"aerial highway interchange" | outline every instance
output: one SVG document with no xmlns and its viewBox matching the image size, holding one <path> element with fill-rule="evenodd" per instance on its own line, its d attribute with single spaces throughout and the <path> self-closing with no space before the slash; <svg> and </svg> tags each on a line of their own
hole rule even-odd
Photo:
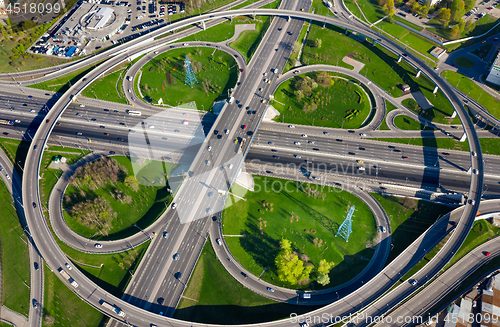
<svg viewBox="0 0 500 327">
<path fill-rule="evenodd" d="M 397 311 L 423 309 L 417 300 L 436 290 L 424 287 L 453 257 L 469 232 L 479 209 L 483 213 L 498 212 L 498 200 L 481 201 L 482 193 L 498 194 L 498 157 L 482 155 L 477 136 L 496 137 L 492 131 L 477 131 L 462 103 L 462 96 L 416 56 L 356 20 L 349 20 L 347 11 L 341 12 L 342 19 L 308 14 L 310 1 L 282 1 L 280 9 L 242 9 L 196 16 L 152 32 L 158 35 L 196 23 L 241 15 L 269 15 L 276 16 L 248 66 L 240 56 L 227 48 L 243 68 L 234 94 L 235 103 L 227 103 L 218 117 L 170 108 L 169 116 L 157 117 L 153 108 L 140 108 L 148 116 L 146 125 L 156 127 L 147 134 L 159 139 L 166 134 L 172 145 L 150 151 L 159 157 L 169 153 L 171 160 L 185 165 L 187 174 L 177 190 L 171 207 L 151 226 L 126 240 L 105 242 L 101 250 L 69 230 L 58 215 L 62 193 L 53 192 L 49 204 L 52 225 L 59 223 L 56 233 L 64 242 L 81 251 L 99 253 L 120 251 L 153 239 L 122 299 L 116 298 L 98 286 L 77 269 L 68 271 L 78 287 L 64 281 L 80 298 L 115 319 L 113 323 L 140 326 L 164 325 L 187 326 L 207 325 L 170 319 L 208 236 L 212 242 L 221 237 L 220 214 L 224 204 L 223 196 L 207 196 L 206 184 L 227 194 L 241 169 L 261 174 L 275 175 L 283 163 L 306 166 L 312 173 L 299 177 L 305 181 L 327 183 L 335 186 L 340 171 L 348 172 L 374 189 L 398 184 L 424 189 L 444 185 L 452 191 L 467 193 L 467 202 L 440 219 L 391 263 L 385 266 L 390 244 L 390 235 L 380 233 L 376 255 L 369 267 L 352 282 L 328 292 L 313 293 L 312 299 L 303 299 L 303 292 L 278 288 L 252 276 L 242 275 L 243 268 L 233 259 L 226 245 L 216 253 L 232 276 L 248 288 L 276 300 L 299 304 L 320 304 L 325 306 L 309 315 L 339 317 L 362 311 L 365 315 L 376 317 L 390 310 L 420 288 L 424 289 Z M 431 79 L 452 104 L 462 123 L 455 133 L 466 133 L 471 153 L 426 148 L 425 151 L 406 145 L 389 146 L 384 142 L 365 139 L 392 137 L 393 131 L 377 131 L 370 126 L 355 132 L 300 126 L 262 122 L 268 106 L 261 100 L 274 92 L 280 82 L 275 78 L 269 83 L 262 83 L 263 73 L 276 69 L 282 72 L 305 18 L 359 32 L 399 56 Z M 12 127 L 2 127 L 3 134 L 30 140 L 31 144 L 24 166 L 22 186 L 12 187 L 13 196 L 22 194 L 22 208 L 30 235 L 43 259 L 52 270 L 66 269 L 68 260 L 55 241 L 43 216 L 38 181 L 42 154 L 50 136 L 52 143 L 99 151 L 104 154 L 137 152 L 130 140 L 140 134 L 142 117 L 126 116 L 127 105 L 117 105 L 111 110 L 98 100 L 82 105 L 81 91 L 103 74 L 122 62 L 146 52 L 161 51 L 163 41 L 153 41 L 149 34 L 128 43 L 76 63 L 83 65 L 110 56 L 105 63 L 95 68 L 61 95 L 42 93 L 28 97 L 16 83 L 9 82 L 0 94 L 4 102 L 0 111 L 21 122 Z M 473 259 L 442 278 L 460 279 L 471 273 L 469 266 L 488 261 L 480 253 L 486 249 L 496 256 L 500 243 L 493 240 L 470 253 Z M 436 256 L 414 276 L 419 284 L 403 283 L 388 292 L 426 253 L 451 232 L 450 237 Z M 374 199 L 358 188 L 352 191 L 369 204 L 378 224 L 390 230 L 386 216 Z M 411 137 L 447 137 L 443 132 L 404 131 Z M 122 312 L 113 313 L 102 308 L 102 300 L 120 308 Z M 264 324 L 276 326 L 293 326 L 292 318 Z M 359 169 L 353 157 L 364 160 L 365 174 L 355 174 Z M 169 241 L 151 235 L 160 230 L 169 230 Z M 242 151 L 235 156 L 234 139 L 246 139 L 241 144 Z M 156 301 L 161 293 L 166 302 L 159 306 Z M 329 325 L 333 322 L 313 321 L 313 325 Z M 268 287 L 275 287 L 278 291 L 269 295 Z M 30 316 L 33 327 L 41 322 Z M 185 119 L 191 121 L 187 127 L 179 122 Z M 188 46 L 203 46 L 204 42 L 192 43 Z M 174 253 L 180 253 L 179 261 L 172 258 Z M 366 326 L 366 321 L 359 321 L 356 326 Z M 38 112 L 30 115 L 30 107 Z M 256 112 L 247 114 L 248 107 Z M 127 150 L 122 144 L 131 143 Z M 11 166 L 10 176 L 15 177 Z"/>
</svg>

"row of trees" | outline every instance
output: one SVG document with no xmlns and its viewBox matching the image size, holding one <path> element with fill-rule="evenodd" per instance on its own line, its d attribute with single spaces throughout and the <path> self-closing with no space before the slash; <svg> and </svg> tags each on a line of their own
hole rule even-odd
<svg viewBox="0 0 500 327">
<path fill-rule="evenodd" d="M 330 283 L 329 273 L 335 264 L 333 262 L 329 262 L 324 259 L 321 260 L 318 267 L 314 267 L 314 265 L 309 262 L 307 255 L 302 255 L 302 259 L 293 251 L 291 242 L 286 239 L 282 239 L 280 243 L 280 251 L 275 260 L 279 280 L 288 283 L 292 285 L 301 284 L 303 285 L 309 283 L 311 274 L 315 269 L 316 277 L 316 281 L 323 286 Z"/>
</svg>

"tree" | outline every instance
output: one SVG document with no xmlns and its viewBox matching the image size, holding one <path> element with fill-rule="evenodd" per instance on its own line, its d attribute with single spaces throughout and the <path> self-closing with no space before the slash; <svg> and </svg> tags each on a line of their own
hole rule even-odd
<svg viewBox="0 0 500 327">
<path fill-rule="evenodd" d="M 470 20 L 466 22 L 465 31 L 465 32 L 469 32 L 473 30 L 476 26 L 476 23 L 471 20 Z"/>
<path fill-rule="evenodd" d="M 448 25 L 451 17 L 451 10 L 447 8 L 441 8 L 438 12 L 438 16 L 441 20 L 443 25 L 443 28 L 447 28 Z"/>
<path fill-rule="evenodd" d="M 453 0 L 452 4 L 451 5 L 451 20 L 453 21 L 457 21 L 464 15 L 465 11 L 465 5 L 463 0 Z"/>
<path fill-rule="evenodd" d="M 316 281 L 321 285 L 324 286 L 330 283 L 330 278 L 328 274 L 320 273 Z"/>
<path fill-rule="evenodd" d="M 124 184 L 132 189 L 132 190 L 137 191 L 139 190 L 139 184 L 135 176 L 131 175 L 132 176 L 127 176 L 124 181 Z"/>
<path fill-rule="evenodd" d="M 302 98 L 303 100 L 304 95 L 301 90 L 296 90 L 294 93 L 298 102 L 301 102 Z"/>
<path fill-rule="evenodd" d="M 459 37 L 460 33 L 460 29 L 458 25 L 456 25 L 451 29 L 450 36 L 453 39 L 457 39 Z"/>
<path fill-rule="evenodd" d="M 322 259 L 320 262 L 319 266 L 317 269 L 318 273 L 323 274 L 328 274 L 335 264 L 333 263 L 335 262 L 327 262 L 327 260 L 326 259 Z"/>
<path fill-rule="evenodd" d="M 459 25 L 459 30 L 461 34 L 464 31 L 465 27 L 465 21 L 462 19 L 460 19 L 459 23 L 458 27 Z"/>
<path fill-rule="evenodd" d="M 383 9 L 386 14 L 390 17 L 391 17 L 395 14 L 394 1 L 395 0 L 387 0 L 382 9 Z"/>
<path fill-rule="evenodd" d="M 321 48 L 322 42 L 323 41 L 319 38 L 316 38 L 314 41 L 314 47 L 317 48 Z"/>
<path fill-rule="evenodd" d="M 277 270 L 279 280 L 286 282 L 292 285 L 296 284 L 301 280 L 308 279 L 313 267 L 312 266 L 304 267 L 304 263 L 300 260 L 298 256 L 292 252 L 291 243 L 288 239 L 282 239 L 280 243 L 280 248 L 281 250 L 275 260 L 275 263 L 278 269 Z"/>
<path fill-rule="evenodd" d="M 464 1 L 465 3 L 465 11 L 469 11 L 475 7 L 476 1 L 477 0 L 466 0 Z"/>
<path fill-rule="evenodd" d="M 421 7 L 417 1 L 415 1 L 412 5 L 412 12 L 415 13 L 419 13 L 421 9 Z"/>
</svg>

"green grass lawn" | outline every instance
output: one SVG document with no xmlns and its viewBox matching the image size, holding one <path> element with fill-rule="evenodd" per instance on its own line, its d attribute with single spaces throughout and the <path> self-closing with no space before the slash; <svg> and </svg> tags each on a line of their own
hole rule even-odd
<svg viewBox="0 0 500 327">
<path fill-rule="evenodd" d="M 112 294 L 120 298 L 123 294 L 133 273 L 138 266 L 151 241 L 147 241 L 131 250 L 113 254 L 90 254 L 81 252 L 73 249 L 58 240 L 58 244 L 63 251 L 84 274 L 94 282 L 101 287 Z"/>
<path fill-rule="evenodd" d="M 139 183 L 139 191 L 135 192 L 121 181 L 117 182 L 116 185 L 109 184 L 94 191 L 87 187 L 80 188 L 87 194 L 87 199 L 100 196 L 109 201 L 110 205 L 117 214 L 116 218 L 113 222 L 108 236 L 101 236 L 97 234 L 97 230 L 92 229 L 75 220 L 67 210 L 63 212 L 66 222 L 71 229 L 82 236 L 90 238 L 106 240 L 123 238 L 138 232 L 138 228 L 133 225 L 136 224 L 141 228 L 145 228 L 153 222 L 162 214 L 165 209 L 166 204 L 170 203 L 171 197 L 167 191 L 164 183 L 160 182 L 158 186 L 142 185 L 142 180 L 160 180 L 164 179 L 162 163 L 154 161 L 144 161 L 144 165 L 139 167 L 136 163 L 132 163 L 128 157 L 112 157 L 127 169 L 127 176 L 135 175 Z M 119 189 L 125 194 L 132 195 L 133 201 L 129 204 L 120 201 L 112 196 L 112 190 Z M 79 191 L 69 184 L 65 194 L 73 197 L 77 195 Z M 166 172 L 172 168 L 173 164 L 165 163 Z M 66 200 L 63 205 L 66 206 Z"/>
<path fill-rule="evenodd" d="M 142 69 L 142 75 L 140 83 L 142 94 L 151 101 L 156 103 L 161 97 L 165 104 L 176 106 L 185 103 L 195 101 L 197 109 L 209 111 L 214 101 L 227 97 L 227 90 L 235 85 L 237 78 L 238 68 L 233 57 L 222 51 L 209 48 L 183 48 L 175 49 L 159 55 L 147 63 Z M 198 82 L 191 88 L 185 84 L 184 60 L 189 53 L 192 67 Z"/>
<path fill-rule="evenodd" d="M 437 45 L 431 41 L 414 33 L 407 29 L 397 24 L 392 24 L 386 21 L 381 21 L 377 26 L 386 32 L 390 34 L 400 41 L 404 44 L 419 52 L 421 54 L 425 56 L 426 61 L 430 60 L 434 63 L 436 58 L 431 55 L 430 52 Z"/>
<path fill-rule="evenodd" d="M 30 267 L 27 240 L 16 211 L 13 206 L 13 200 L 4 183 L 0 181 L 0 210 L 1 214 L 0 225 L 0 251 L 2 263 L 2 304 L 15 311 L 27 316 L 29 312 L 30 304 L 30 292 L 28 287 L 30 284 Z"/>
<path fill-rule="evenodd" d="M 325 194 L 325 200 L 320 196 L 316 198 L 306 195 L 304 190 L 309 184 L 299 184 L 305 188 L 301 189 L 296 182 L 273 178 L 262 178 L 254 175 L 256 192 L 247 192 L 245 197 L 248 201 L 239 201 L 225 209 L 222 220 L 224 235 L 247 235 L 243 237 L 225 237 L 226 242 L 235 258 L 254 275 L 258 276 L 267 268 L 261 278 L 276 285 L 288 287 L 309 289 L 309 285 L 298 286 L 288 285 L 278 280 L 274 261 L 279 249 L 279 241 L 283 238 L 290 240 L 295 250 L 308 256 L 312 264 L 318 266 L 320 260 L 325 259 L 336 264 L 330 273 L 331 283 L 325 286 L 328 288 L 348 281 L 364 268 L 373 254 L 372 243 L 377 231 L 375 220 L 367 205 L 352 194 L 338 189 L 313 185 L 321 194 Z M 346 215 L 349 205 L 355 205 L 356 210 L 353 217 L 355 223 L 348 243 L 340 237 L 334 237 Z M 323 240 L 323 246 L 314 245 L 313 239 Z M 232 186 L 237 195 L 242 191 L 240 186 Z M 270 205 L 265 206 L 264 200 Z"/>
<path fill-rule="evenodd" d="M 123 80 L 125 72 L 126 67 L 119 67 L 111 72 L 106 73 L 104 77 L 99 78 L 82 92 L 82 95 L 90 98 L 94 98 L 109 101 L 126 104 L 129 102 L 126 99 L 122 85 Z"/>
<path fill-rule="evenodd" d="M 360 86 L 356 85 L 347 81 L 342 78 L 331 78 L 334 83 L 332 86 L 319 86 L 313 91 L 311 96 L 306 96 L 299 102 L 294 92 L 296 87 L 295 79 L 291 79 L 281 84 L 275 93 L 275 97 L 276 101 L 273 101 L 273 106 L 282 114 L 275 118 L 276 121 L 295 124 L 306 125 L 312 125 L 338 128 L 342 127 L 347 129 L 360 127 L 370 113 L 370 103 L 368 98 Z M 304 75 L 315 80 L 316 73 L 309 73 Z M 306 106 L 317 106 L 317 109 L 310 108 Z M 336 76 L 336 74 L 331 74 L 331 76 Z M 357 113 L 352 116 L 351 113 Z"/>
<path fill-rule="evenodd" d="M 28 85 L 28 87 L 50 91 L 63 93 L 70 88 L 70 84 L 74 84 L 89 72 L 95 67 L 99 65 L 99 63 L 91 67 L 85 67 L 80 69 L 55 78 L 47 81 L 32 85 Z"/>
<path fill-rule="evenodd" d="M 457 65 L 463 68 L 471 68 L 474 66 L 474 62 L 468 58 L 464 57 L 457 57 L 455 60 L 456 65 Z"/>
<path fill-rule="evenodd" d="M 463 31 L 458 38 L 463 38 L 473 36 L 477 36 L 485 33 L 489 30 L 498 22 L 498 18 L 488 14 L 476 21 L 476 27 L 472 31 L 468 32 Z M 430 31 L 451 41 L 450 33 L 452 28 L 455 24 L 451 24 L 451 26 L 445 29 L 441 28 L 429 28 Z M 477 42 L 477 40 L 474 41 Z"/>
<path fill-rule="evenodd" d="M 55 274 L 56 272 L 51 272 L 47 266 L 44 272 L 44 295 L 43 326 L 66 327 L 75 327 L 104 326 L 107 319 L 104 315 L 83 301 L 66 286 Z"/>
<path fill-rule="evenodd" d="M 394 120 L 394 124 L 399 128 L 405 130 L 434 130 L 434 128 L 425 125 L 409 117 L 402 115 L 397 115 Z"/>
<path fill-rule="evenodd" d="M 415 200 L 407 198 L 402 198 L 382 195 L 374 193 L 371 195 L 379 202 L 386 212 L 390 221 L 392 232 L 392 242 L 394 246 L 389 255 L 388 263 L 394 259 L 416 239 L 441 216 L 452 210 L 450 207 L 421 200 Z"/>
<path fill-rule="evenodd" d="M 295 306 L 291 304 L 277 302 L 257 294 L 242 285 L 229 274 L 218 260 L 209 241 L 207 241 L 191 277 L 174 314 L 173 318 L 183 320 L 202 323 L 219 324 L 246 324 L 273 321 L 289 317 L 291 313 L 301 314 L 319 308 L 314 306 Z"/>
<path fill-rule="evenodd" d="M 255 30 L 251 30 L 243 31 L 238 37 L 238 38 L 229 44 L 230 46 L 241 53 L 244 57 L 247 63 L 248 63 L 251 57 L 257 48 L 260 43 L 262 36 L 262 31 L 264 27 L 265 23 L 269 18 L 264 16 L 257 16 L 255 21 L 252 21 L 252 24 L 255 24 Z"/>
<path fill-rule="evenodd" d="M 484 108 L 488 110 L 490 114 L 497 118 L 500 118 L 500 101 L 492 96 L 486 92 L 474 82 L 465 76 L 455 72 L 451 71 L 444 71 L 441 75 L 445 78 L 454 86 L 463 92 L 467 94 L 472 98 L 480 103 Z"/>
<path fill-rule="evenodd" d="M 366 0 L 356 0 L 359 6 L 370 23 L 373 23 L 378 20 L 384 17 L 385 15 L 383 11 L 381 5 L 380 7 L 376 1 Z M 360 18 L 364 21 L 364 18 L 359 11 L 354 1 L 350 0 L 345 1 L 347 6 L 356 16 Z M 352 7 L 355 11 L 351 10 Z"/>
<path fill-rule="evenodd" d="M 221 24 L 216 25 L 212 27 L 181 39 L 176 42 L 200 41 L 215 42 L 221 42 L 231 38 L 234 34 L 235 28 L 235 19 L 233 19 L 233 23 L 229 21 L 227 21 Z M 195 25 L 201 28 L 201 26 Z"/>
<path fill-rule="evenodd" d="M 379 128 L 379 130 L 389 130 L 389 127 L 387 126 L 385 118 L 389 112 L 395 109 L 397 109 L 398 108 L 391 103 L 386 100 L 384 100 L 386 105 L 386 114 L 382 123 Z"/>
<path fill-rule="evenodd" d="M 469 151 L 468 143 L 467 141 L 459 142 L 459 140 L 450 138 L 393 138 L 383 138 L 375 140 L 394 143 L 415 145 L 419 146 L 423 146 L 436 148 L 449 149 L 461 151 Z M 493 149 L 486 149 L 481 146 L 483 153 L 488 153 L 488 150 L 493 150 L 498 153 L 500 151 Z M 480 143 L 482 144 L 482 140 L 490 140 L 490 139 L 480 139 Z M 497 141 L 494 138 L 493 141 Z M 500 142 L 496 143 L 500 145 Z M 491 153 L 489 154 L 497 154 L 495 153 Z"/>
</svg>

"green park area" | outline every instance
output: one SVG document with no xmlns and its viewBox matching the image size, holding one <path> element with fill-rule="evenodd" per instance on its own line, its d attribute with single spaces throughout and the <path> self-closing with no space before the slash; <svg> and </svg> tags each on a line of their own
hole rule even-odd
<svg viewBox="0 0 500 327">
<path fill-rule="evenodd" d="M 405 130 L 434 130 L 434 128 L 425 125 L 409 117 L 403 115 L 399 115 L 394 118 L 394 125 L 399 128 Z"/>
<path fill-rule="evenodd" d="M 373 193 L 372 196 L 378 201 L 385 211 L 390 221 L 392 233 L 392 242 L 394 246 L 389 255 L 388 263 L 394 259 L 437 220 L 438 218 L 452 210 L 452 208 L 444 205 L 437 204 L 422 200 L 417 200 L 405 197 L 404 198 L 388 196 Z"/>
<path fill-rule="evenodd" d="M 374 245 L 374 238 L 377 232 L 376 222 L 368 206 L 356 196 L 336 188 L 279 179 L 255 177 L 255 191 L 250 191 L 245 194 L 246 201 L 239 201 L 225 208 L 222 218 L 224 235 L 235 235 L 224 237 L 232 254 L 240 264 L 253 274 L 274 285 L 303 289 L 316 289 L 327 288 L 342 284 L 357 275 L 368 263 L 374 252 L 370 247 Z M 352 205 L 356 206 L 353 218 L 357 223 L 352 227 L 352 232 L 347 243 L 342 237 L 334 237 Z M 289 278 L 283 267 L 288 267 L 287 263 L 282 262 L 284 258 L 292 257 L 304 270 L 296 270 L 295 278 Z M 244 194 L 244 190 L 237 186 L 233 186 L 233 193 Z M 327 283 L 319 278 L 325 274 L 325 265 L 329 268 L 325 276 L 330 278 Z M 227 204 L 237 198 L 230 197 Z M 288 252 L 285 248 L 286 242 L 290 248 Z"/>
<path fill-rule="evenodd" d="M 127 68 L 121 65 L 113 70 L 104 74 L 104 76 L 99 77 L 96 81 L 86 88 L 82 93 L 82 95 L 91 98 L 100 99 L 108 101 L 126 104 L 129 102 L 126 99 L 122 85 L 125 74 Z"/>
<path fill-rule="evenodd" d="M 492 115 L 497 118 L 500 118 L 500 101 L 485 91 L 473 81 L 467 77 L 461 74 L 451 71 L 444 71 L 441 75 L 451 83 L 454 86 L 461 91 L 465 93 L 473 99 L 479 103 Z"/>
<path fill-rule="evenodd" d="M 338 74 L 323 72 L 314 72 L 303 75 L 296 76 L 280 85 L 275 94 L 275 101 L 273 101 L 273 107 L 279 111 L 280 115 L 275 118 L 276 121 L 295 124 L 306 125 L 312 125 L 339 128 L 359 128 L 367 118 L 371 110 L 369 98 L 362 87 L 352 82 L 347 78 L 338 76 Z"/>
<path fill-rule="evenodd" d="M 300 306 L 274 301 L 258 294 L 243 286 L 230 275 L 218 260 L 209 239 L 205 245 L 173 317 L 177 319 L 201 323 L 220 324 L 246 324 L 273 321 L 289 317 L 291 313 L 301 314 L 315 309 L 315 306 Z"/>
<path fill-rule="evenodd" d="M 142 73 L 140 84 L 141 91 L 147 101 L 157 103 L 161 98 L 164 104 L 175 106 L 191 102 L 195 102 L 198 109 L 207 111 L 211 109 L 213 102 L 227 97 L 227 90 L 236 84 L 238 73 L 238 68 L 233 57 L 222 51 L 210 48 L 183 48 L 169 51 L 156 57 L 150 61 L 141 69 Z M 196 77 L 197 81 L 192 88 L 185 84 L 185 75 L 184 62 L 187 56 L 189 57 L 193 71 Z"/>
<path fill-rule="evenodd" d="M 1 214 L 0 225 L 0 250 L 2 270 L 2 304 L 10 309 L 27 316 L 30 308 L 30 266 L 27 242 L 27 239 L 22 227 L 11 196 L 7 188 L 2 181 L 0 184 L 0 210 Z"/>
<path fill-rule="evenodd" d="M 249 62 L 253 54 L 256 50 L 267 30 L 271 22 L 271 18 L 266 16 L 256 16 L 256 20 L 250 20 L 246 17 L 236 17 L 235 20 L 245 19 L 245 22 L 249 24 L 255 24 L 255 30 L 250 30 L 244 31 L 240 34 L 238 38 L 229 44 L 233 48 L 241 53 L 244 57 L 247 63 Z"/>
<path fill-rule="evenodd" d="M 162 214 L 171 199 L 166 178 L 168 171 L 172 168 L 172 164 L 135 158 L 133 162 L 127 157 L 121 157 L 111 158 L 107 157 L 92 162 L 78 168 L 72 178 L 66 190 L 63 203 L 65 221 L 72 230 L 81 235 L 88 238 L 108 240 L 126 237 L 137 232 L 141 228 L 147 227 Z"/>
<path fill-rule="evenodd" d="M 391 111 L 396 109 L 398 108 L 391 103 L 384 99 L 386 107 L 386 112 L 385 116 Z M 381 130 L 389 130 L 389 128 L 387 125 L 385 117 L 384 118 L 384 119 L 382 122 L 382 123 L 379 128 Z"/>
</svg>

